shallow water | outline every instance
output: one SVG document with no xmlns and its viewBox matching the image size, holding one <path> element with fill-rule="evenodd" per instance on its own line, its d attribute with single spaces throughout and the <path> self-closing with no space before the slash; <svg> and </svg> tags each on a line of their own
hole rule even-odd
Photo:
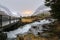
<svg viewBox="0 0 60 40">
<path fill-rule="evenodd" d="M 40 20 L 40 22 L 36 22 L 29 24 L 22 26 L 22 28 L 19 28 L 15 30 L 8 32 L 7 31 L 8 38 L 16 38 L 17 34 L 23 34 L 29 31 L 29 30 L 34 24 L 36 26 L 45 24 L 50 23 L 52 22 L 48 20 L 43 19 L 45 20 Z M 41 27 L 40 29 L 42 30 Z"/>
</svg>

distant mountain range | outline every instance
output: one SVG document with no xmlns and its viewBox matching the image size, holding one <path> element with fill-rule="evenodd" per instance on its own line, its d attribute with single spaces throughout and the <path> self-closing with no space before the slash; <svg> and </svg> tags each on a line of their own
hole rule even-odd
<svg viewBox="0 0 60 40">
<path fill-rule="evenodd" d="M 48 12 L 50 9 L 51 11 L 50 7 L 44 6 L 46 5 L 43 5 L 39 6 L 33 14 L 34 15 L 36 15 L 40 13 Z"/>
</svg>

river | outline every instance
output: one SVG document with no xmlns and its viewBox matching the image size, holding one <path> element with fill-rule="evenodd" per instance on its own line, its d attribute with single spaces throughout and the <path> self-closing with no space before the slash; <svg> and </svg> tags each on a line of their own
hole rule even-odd
<svg viewBox="0 0 60 40">
<path fill-rule="evenodd" d="M 41 20 L 28 24 L 27 24 L 15 30 L 7 32 L 8 39 L 9 38 L 16 38 L 17 36 L 17 34 L 23 34 L 28 32 L 29 30 L 30 29 L 31 29 L 34 24 L 36 26 L 41 25 L 51 23 L 51 21 L 44 19 L 45 20 Z M 42 26 L 40 29 L 42 30 Z"/>
</svg>

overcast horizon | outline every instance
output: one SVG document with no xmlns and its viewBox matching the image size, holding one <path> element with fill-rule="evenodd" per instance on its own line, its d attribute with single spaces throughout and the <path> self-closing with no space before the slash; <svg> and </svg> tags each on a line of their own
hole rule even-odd
<svg viewBox="0 0 60 40">
<path fill-rule="evenodd" d="M 24 16 L 31 15 L 35 12 L 35 11 L 40 5 L 44 5 L 45 0 L 0 0 L 0 5 L 2 5 L 6 7 L 12 11 L 15 12 L 13 11 L 20 13 L 20 15 Z M 25 13 L 29 13 L 27 12 L 23 12 L 28 10 L 31 14 L 23 14 Z M 41 7 L 41 9 L 42 9 L 42 8 Z"/>
</svg>

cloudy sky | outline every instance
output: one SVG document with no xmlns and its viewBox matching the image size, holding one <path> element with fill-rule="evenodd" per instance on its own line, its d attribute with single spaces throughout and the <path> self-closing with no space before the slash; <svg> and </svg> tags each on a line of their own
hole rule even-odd
<svg viewBox="0 0 60 40">
<path fill-rule="evenodd" d="M 44 4 L 44 0 L 0 0 L 0 5 L 2 5 L 10 9 L 11 10 L 13 10 L 19 13 L 20 13 L 20 15 L 24 16 L 25 14 L 24 15 L 24 11 L 29 10 L 30 13 L 31 11 L 31 15 L 39 6 Z M 27 12 L 25 12 L 25 13 L 29 13 Z"/>
</svg>

